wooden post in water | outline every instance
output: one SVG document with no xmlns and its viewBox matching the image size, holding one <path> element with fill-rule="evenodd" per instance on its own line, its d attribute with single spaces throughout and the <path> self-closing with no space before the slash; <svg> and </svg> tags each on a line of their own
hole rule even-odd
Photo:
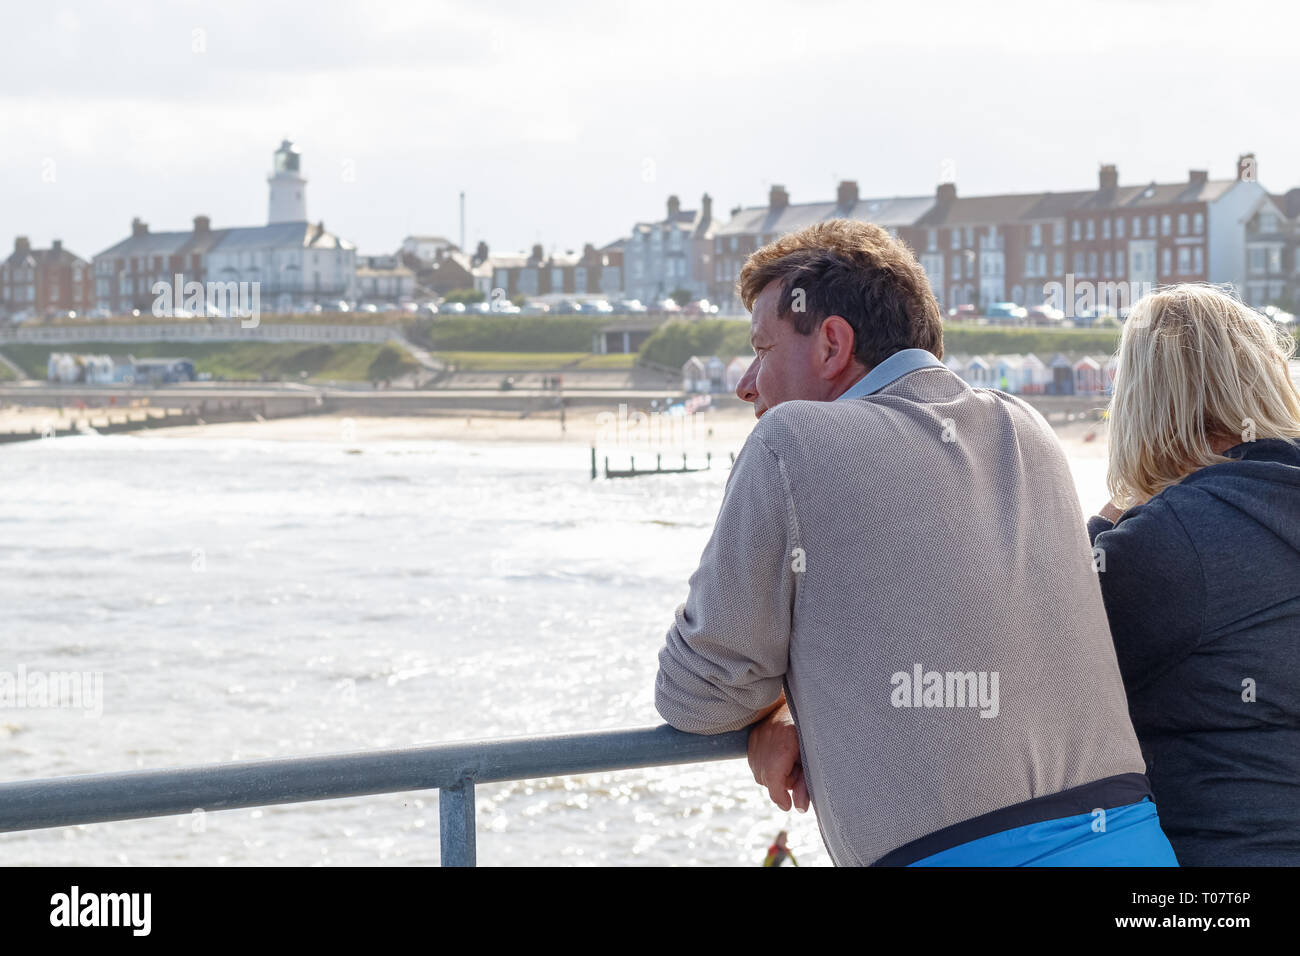
<svg viewBox="0 0 1300 956">
<path fill-rule="evenodd" d="M 594 444 L 591 448 L 591 479 L 594 480 L 597 478 L 597 456 Z"/>
</svg>

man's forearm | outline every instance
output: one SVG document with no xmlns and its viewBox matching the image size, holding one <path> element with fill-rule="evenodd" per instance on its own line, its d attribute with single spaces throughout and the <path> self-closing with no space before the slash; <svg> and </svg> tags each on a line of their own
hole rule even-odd
<svg viewBox="0 0 1300 956">
<path fill-rule="evenodd" d="M 784 695 L 783 689 L 781 693 L 775 702 L 771 705 L 758 712 L 754 722 L 755 724 L 765 719 L 770 716 L 776 711 L 783 708 L 788 712 L 788 709 Z"/>
</svg>

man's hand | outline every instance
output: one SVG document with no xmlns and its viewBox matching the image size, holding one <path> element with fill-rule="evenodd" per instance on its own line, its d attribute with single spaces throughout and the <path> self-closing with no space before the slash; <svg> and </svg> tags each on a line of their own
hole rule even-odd
<svg viewBox="0 0 1300 956">
<path fill-rule="evenodd" d="M 768 789 L 771 799 L 782 810 L 789 811 L 792 805 L 801 812 L 807 812 L 810 802 L 802 767 L 797 732 L 787 704 L 782 700 L 778 708 L 751 729 L 748 741 L 748 759 L 755 781 Z"/>
</svg>

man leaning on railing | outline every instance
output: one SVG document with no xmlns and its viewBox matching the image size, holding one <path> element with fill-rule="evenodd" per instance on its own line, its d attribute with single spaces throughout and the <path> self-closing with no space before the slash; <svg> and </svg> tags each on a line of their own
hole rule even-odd
<svg viewBox="0 0 1300 956">
<path fill-rule="evenodd" d="M 753 253 L 739 277 L 756 358 L 736 390 L 760 418 L 734 465 L 713 533 L 659 656 L 655 706 L 671 725 L 688 733 L 715 734 L 750 726 L 750 768 L 781 809 L 814 807 L 829 856 L 839 865 L 1177 865 L 1156 814 L 1131 721 L 1070 470 L 1056 436 L 1040 414 L 1012 395 L 971 387 L 942 364 L 942 321 L 927 278 L 908 249 L 874 224 L 833 219 L 785 237 Z"/>
</svg>

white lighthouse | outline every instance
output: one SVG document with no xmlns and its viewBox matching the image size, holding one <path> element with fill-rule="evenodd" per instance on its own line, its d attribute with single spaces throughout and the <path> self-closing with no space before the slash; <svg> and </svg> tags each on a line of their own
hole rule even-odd
<svg viewBox="0 0 1300 956">
<path fill-rule="evenodd" d="M 307 222 L 305 196 L 306 181 L 302 176 L 300 170 L 301 155 L 292 142 L 286 139 L 275 152 L 273 173 L 268 179 L 269 187 L 269 211 L 268 220 L 270 224 L 285 222 Z"/>
</svg>

